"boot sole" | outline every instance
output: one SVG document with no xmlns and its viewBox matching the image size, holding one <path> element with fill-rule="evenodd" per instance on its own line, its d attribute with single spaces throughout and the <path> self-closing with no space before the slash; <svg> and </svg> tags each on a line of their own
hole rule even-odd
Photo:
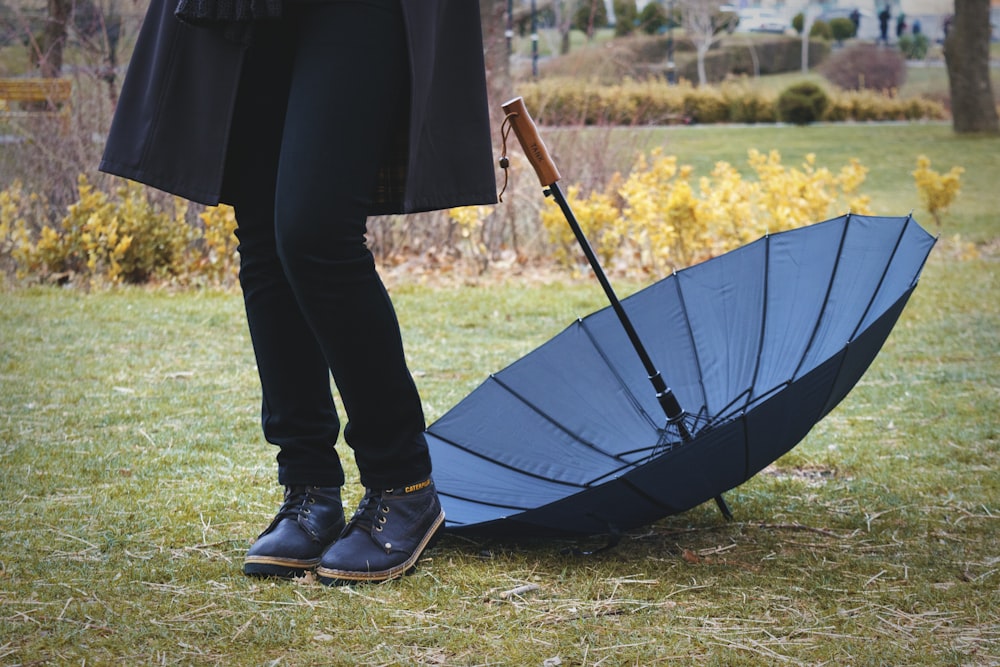
<svg viewBox="0 0 1000 667">
<path fill-rule="evenodd" d="M 316 574 L 322 584 L 329 586 L 357 583 L 375 583 L 389 580 L 403 576 L 413 571 L 419 558 L 429 545 L 437 536 L 446 514 L 442 511 L 409 558 L 401 564 L 386 570 L 378 571 L 354 571 L 325 568 L 321 566 L 316 568 Z"/>
<path fill-rule="evenodd" d="M 244 562 L 243 573 L 248 576 L 263 578 L 297 579 L 304 576 L 318 565 L 321 560 L 317 559 L 307 561 L 291 559 L 285 559 L 269 557 L 247 557 Z"/>
</svg>

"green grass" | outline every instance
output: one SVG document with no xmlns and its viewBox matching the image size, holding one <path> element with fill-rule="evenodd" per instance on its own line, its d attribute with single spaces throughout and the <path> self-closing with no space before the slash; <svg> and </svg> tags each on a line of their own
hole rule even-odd
<svg viewBox="0 0 1000 667">
<path fill-rule="evenodd" d="M 956 138 L 943 124 L 791 128 L 680 128 L 611 136 L 622 152 L 661 143 L 701 170 L 718 158 L 742 163 L 747 147 L 778 148 L 789 164 L 813 150 L 820 165 L 836 165 L 855 155 L 873 170 L 865 189 L 879 213 L 920 212 L 910 174 L 921 151 L 941 170 L 962 164 L 964 186 L 913 299 L 874 365 L 846 401 L 773 468 L 726 495 L 737 516 L 728 524 L 710 503 L 629 535 L 617 548 L 589 557 L 562 554 L 566 546 L 601 546 L 602 541 L 499 543 L 445 538 L 428 554 L 414 575 L 385 585 L 339 588 L 248 580 L 238 571 L 249 540 L 264 526 L 279 503 L 271 448 L 259 439 L 257 378 L 238 294 L 134 289 L 89 292 L 54 288 L 6 289 L 0 296 L 0 664 L 361 664 L 538 665 L 557 656 L 563 665 L 741 664 L 992 665 L 1000 661 L 1000 448 L 997 416 L 1000 382 L 997 184 L 1000 140 Z M 485 280 L 436 288 L 389 276 L 415 374 L 433 420 L 489 374 L 551 336 L 573 318 L 603 305 L 592 281 Z M 568 155 L 561 169 L 571 182 L 573 165 Z M 361 492 L 351 483 L 348 503 Z"/>
</svg>

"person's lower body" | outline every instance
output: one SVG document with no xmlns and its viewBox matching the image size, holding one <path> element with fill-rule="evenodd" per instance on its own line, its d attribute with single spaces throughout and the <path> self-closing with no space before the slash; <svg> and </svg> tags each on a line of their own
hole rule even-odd
<svg viewBox="0 0 1000 667">
<path fill-rule="evenodd" d="M 227 164 L 227 184 L 236 212 L 241 259 L 240 279 L 262 388 L 262 422 L 265 439 L 278 446 L 278 480 L 286 489 L 282 509 L 247 554 L 243 571 L 251 575 L 294 577 L 321 565 L 338 576 L 326 580 L 378 580 L 396 576 L 411 567 L 444 518 L 432 482 L 420 399 L 407 367 L 396 315 L 365 242 L 365 228 L 380 165 L 398 128 L 406 126 L 409 83 L 406 41 L 398 0 L 334 0 L 322 3 L 288 3 L 288 17 L 258 32 L 247 56 Z M 346 528 L 338 494 L 345 477 L 335 446 L 340 426 L 330 387 L 331 372 L 346 411 L 345 441 L 352 448 L 366 494 L 361 506 Z M 387 554 L 386 541 L 377 539 L 388 528 L 396 543 Z M 377 495 L 377 516 L 367 508 Z"/>
</svg>

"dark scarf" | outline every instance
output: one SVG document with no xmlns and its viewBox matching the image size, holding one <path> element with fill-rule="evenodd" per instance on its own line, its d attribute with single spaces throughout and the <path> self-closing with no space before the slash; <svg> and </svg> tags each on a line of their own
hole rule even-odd
<svg viewBox="0 0 1000 667">
<path fill-rule="evenodd" d="M 254 21 L 281 18 L 283 0 L 180 0 L 174 15 L 187 24 L 222 28 L 227 38 L 246 44 L 250 42 Z"/>
</svg>

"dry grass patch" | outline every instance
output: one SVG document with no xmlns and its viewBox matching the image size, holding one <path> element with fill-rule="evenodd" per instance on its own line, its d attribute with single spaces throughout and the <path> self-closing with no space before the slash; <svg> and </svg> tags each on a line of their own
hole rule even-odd
<svg viewBox="0 0 1000 667">
<path fill-rule="evenodd" d="M 273 449 L 260 442 L 257 379 L 239 297 L 231 292 L 125 289 L 87 293 L 55 288 L 0 291 L 0 611 L 0 660 L 3 664 L 434 665 L 1000 665 L 1000 434 L 996 412 L 1000 363 L 995 177 L 999 151 L 987 140 L 950 139 L 945 128 L 923 128 L 918 148 L 905 128 L 878 128 L 885 165 L 873 176 L 875 207 L 894 211 L 910 200 L 907 150 L 931 151 L 936 164 L 964 163 L 968 179 L 910 304 L 876 362 L 848 398 L 773 468 L 726 495 L 737 519 L 726 523 L 711 503 L 627 535 L 616 548 L 601 551 L 604 539 L 504 542 L 447 537 L 426 554 L 415 575 L 383 585 L 328 589 L 312 581 L 273 583 L 247 579 L 238 572 L 246 547 L 281 502 L 273 476 Z M 493 371 L 547 339 L 576 317 L 601 306 L 601 295 L 590 281 L 491 281 L 480 276 L 425 286 L 400 274 L 390 281 L 429 418 L 435 419 Z M 708 162 L 776 141 L 786 155 L 813 149 L 838 162 L 858 147 L 847 140 L 815 146 L 827 131 L 728 130 L 649 134 Z M 354 479 L 344 495 L 350 505 L 361 492 Z"/>
</svg>

